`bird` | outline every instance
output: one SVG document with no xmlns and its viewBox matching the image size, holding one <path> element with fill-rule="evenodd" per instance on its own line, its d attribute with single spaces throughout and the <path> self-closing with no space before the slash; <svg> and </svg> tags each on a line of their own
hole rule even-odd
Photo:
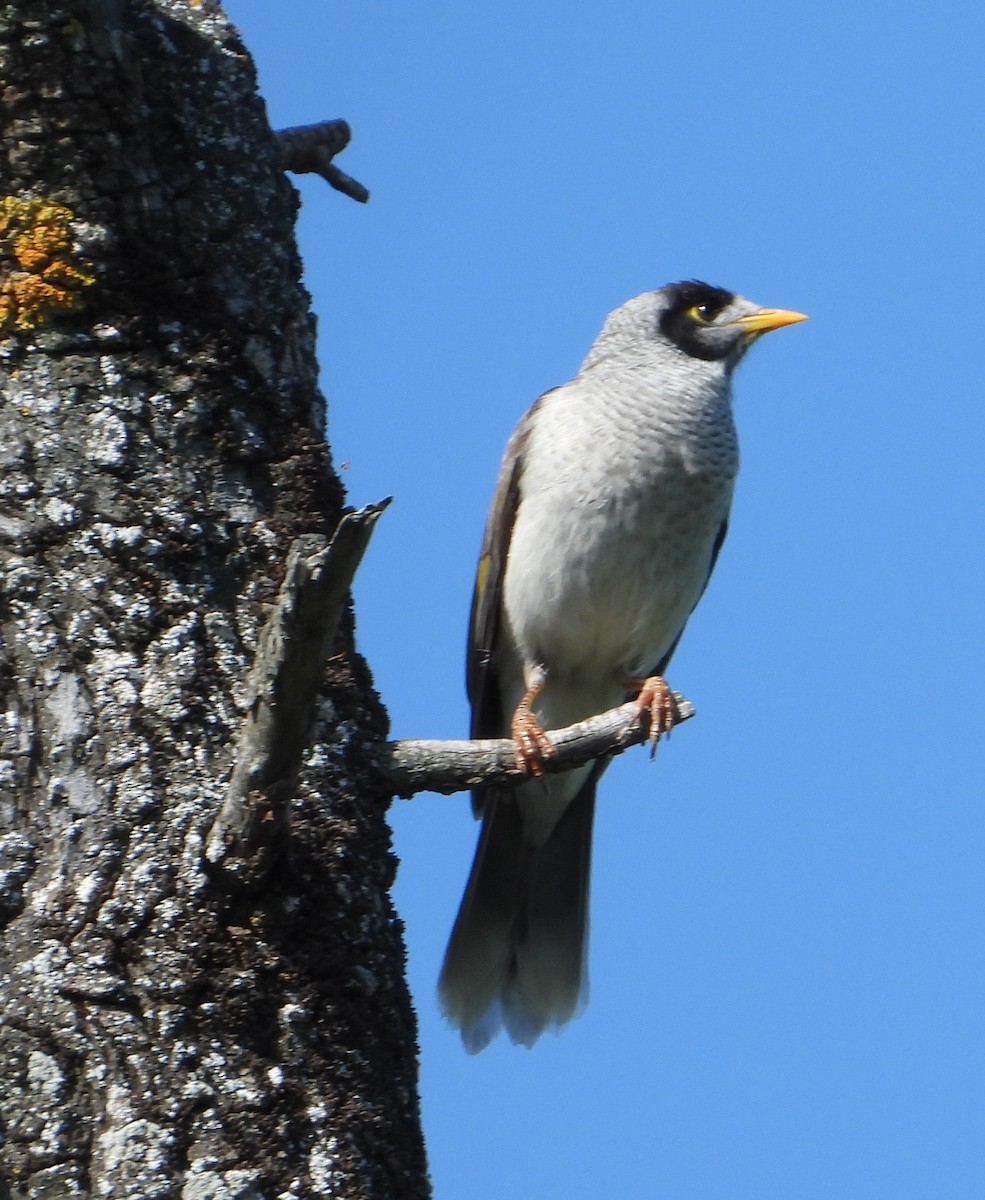
<svg viewBox="0 0 985 1200">
<path fill-rule="evenodd" d="M 502 1028 L 515 1043 L 531 1047 L 547 1028 L 558 1029 L 579 1012 L 586 998 L 589 878 L 596 789 L 608 757 L 562 773 L 544 774 L 544 764 L 554 751 L 544 730 L 560 728 L 637 697 L 654 742 L 672 724 L 673 700 L 663 675 L 715 565 L 726 534 L 739 457 L 731 400 L 733 372 L 749 347 L 764 333 L 808 319 L 803 313 L 759 306 L 728 290 L 689 279 L 638 295 L 610 313 L 574 379 L 542 395 L 524 415 L 507 443 L 483 537 L 472 604 L 466 670 L 472 738 L 512 737 L 523 780 L 516 788 L 485 786 L 472 790 L 473 812 L 483 820 L 472 868 L 445 955 L 438 986 L 441 1008 L 471 1054 L 482 1050 Z"/>
</svg>

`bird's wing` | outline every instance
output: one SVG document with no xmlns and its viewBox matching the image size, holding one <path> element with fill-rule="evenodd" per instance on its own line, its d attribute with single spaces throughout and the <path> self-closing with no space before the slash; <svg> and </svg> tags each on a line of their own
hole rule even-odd
<svg viewBox="0 0 985 1200">
<path fill-rule="evenodd" d="M 524 452 L 530 433 L 532 418 L 539 404 L 539 399 L 520 421 L 507 444 L 486 525 L 478 565 L 472 604 L 467 657 L 466 682 L 471 708 L 471 737 L 476 738 L 504 736 L 500 691 L 494 657 L 500 628 L 503 582 L 513 527 L 520 500 L 520 489 Z"/>
<path fill-rule="evenodd" d="M 728 516 L 726 515 L 721 524 L 717 533 L 712 547 L 707 574 L 705 581 L 691 609 L 692 614 L 706 590 L 728 531 Z M 650 674 L 663 677 L 671 659 L 680 641 L 686 626 L 686 622 L 682 626 L 670 648 Z"/>
</svg>

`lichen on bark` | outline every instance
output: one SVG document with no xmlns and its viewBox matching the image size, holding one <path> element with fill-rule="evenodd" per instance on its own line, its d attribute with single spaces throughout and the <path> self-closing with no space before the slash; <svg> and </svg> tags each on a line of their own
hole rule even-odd
<svg viewBox="0 0 985 1200">
<path fill-rule="evenodd" d="M 71 223 L 74 215 L 71 210 L 44 197 L 20 197 L 0 196 L 0 331 L 36 329 L 60 313 L 77 309 L 81 303 L 81 290 L 96 281 L 85 260 L 77 254 L 72 244 Z"/>
</svg>

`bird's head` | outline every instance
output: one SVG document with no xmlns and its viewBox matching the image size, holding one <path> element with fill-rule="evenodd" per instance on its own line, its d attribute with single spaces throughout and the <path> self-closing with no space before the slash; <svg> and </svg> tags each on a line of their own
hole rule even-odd
<svg viewBox="0 0 985 1200">
<path fill-rule="evenodd" d="M 730 372 L 751 344 L 764 333 L 808 319 L 805 314 L 788 310 L 763 307 L 724 289 L 694 280 L 667 284 L 658 290 L 640 295 L 622 305 L 611 313 L 584 366 L 589 367 L 613 354 L 645 354 L 659 348 L 707 362 L 721 362 Z"/>
<path fill-rule="evenodd" d="M 657 307 L 657 333 L 686 354 L 707 361 L 723 360 L 735 364 L 751 344 L 764 333 L 808 319 L 805 314 L 788 310 L 762 307 L 731 292 L 699 281 L 686 281 L 665 286 L 653 294 Z"/>
</svg>

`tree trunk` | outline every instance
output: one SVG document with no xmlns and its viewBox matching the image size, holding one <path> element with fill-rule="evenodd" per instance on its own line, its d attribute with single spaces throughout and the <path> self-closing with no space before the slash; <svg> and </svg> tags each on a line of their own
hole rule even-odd
<svg viewBox="0 0 985 1200">
<path fill-rule="evenodd" d="M 371 760 L 386 723 L 344 618 L 319 694 L 299 775 L 253 797 L 264 842 L 256 870 L 239 878 L 213 868 L 203 852 L 233 772 L 258 636 L 296 537 L 331 535 L 344 502 L 324 441 L 324 405 L 317 388 L 312 325 L 292 235 L 296 196 L 284 176 L 243 45 L 211 0 L 20 0 L 0 5 L 0 74 L 5 172 L 0 209 L 0 1103 L 5 1142 L 0 1196 L 156 1198 L 424 1197 L 428 1193 L 417 1106 L 414 1020 L 403 976 L 403 939 L 387 893 L 395 870 L 384 813 L 390 799 Z"/>
</svg>

